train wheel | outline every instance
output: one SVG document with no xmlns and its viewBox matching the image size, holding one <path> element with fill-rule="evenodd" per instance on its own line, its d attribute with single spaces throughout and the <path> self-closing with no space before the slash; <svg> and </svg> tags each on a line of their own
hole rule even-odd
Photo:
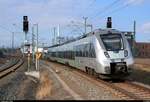
<svg viewBox="0 0 150 102">
<path fill-rule="evenodd" d="M 89 75 L 93 76 L 94 74 L 94 70 L 90 68 L 88 68 L 89 72 Z"/>
<path fill-rule="evenodd" d="M 95 78 L 99 78 L 99 74 L 95 72 L 97 71 L 94 70 L 94 76 Z"/>
<path fill-rule="evenodd" d="M 94 76 L 94 74 L 95 70 L 93 68 L 92 71 L 91 75 Z"/>
<path fill-rule="evenodd" d="M 88 68 L 87 67 L 85 68 L 87 75 L 88 73 Z"/>
<path fill-rule="evenodd" d="M 86 68 L 88 69 L 88 73 L 90 76 L 90 68 Z"/>
</svg>

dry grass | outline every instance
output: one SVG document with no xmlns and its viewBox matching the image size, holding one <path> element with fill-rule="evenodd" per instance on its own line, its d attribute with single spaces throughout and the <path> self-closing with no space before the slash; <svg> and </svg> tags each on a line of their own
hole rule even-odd
<svg viewBox="0 0 150 102">
<path fill-rule="evenodd" d="M 146 58 L 148 59 L 144 58 L 136 58 L 135 61 L 136 65 L 137 64 L 150 65 L 150 59 Z"/>
<path fill-rule="evenodd" d="M 135 68 L 146 71 L 150 72 L 150 59 L 142 58 L 136 58 L 135 61 L 134 68 Z"/>
<path fill-rule="evenodd" d="M 52 87 L 52 81 L 50 80 L 48 71 L 42 71 L 40 75 L 40 84 L 37 91 L 36 95 L 36 99 L 39 100 L 41 100 L 51 95 Z"/>
</svg>

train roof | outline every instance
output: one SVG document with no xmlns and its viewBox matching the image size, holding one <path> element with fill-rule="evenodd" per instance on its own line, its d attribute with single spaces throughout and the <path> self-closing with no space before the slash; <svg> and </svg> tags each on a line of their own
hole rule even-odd
<svg viewBox="0 0 150 102">
<path fill-rule="evenodd" d="M 106 29 L 97 29 L 93 31 L 83 35 L 71 40 L 67 41 L 63 43 L 54 45 L 49 47 L 50 48 L 59 46 L 73 42 L 87 37 L 90 36 L 91 36 L 98 33 L 101 34 L 114 33 L 119 33 L 119 31 L 115 29 L 108 28 Z"/>
</svg>

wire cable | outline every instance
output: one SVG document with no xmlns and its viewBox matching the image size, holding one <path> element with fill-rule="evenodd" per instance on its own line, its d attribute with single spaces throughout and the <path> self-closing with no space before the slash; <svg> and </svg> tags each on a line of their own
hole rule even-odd
<svg viewBox="0 0 150 102">
<path fill-rule="evenodd" d="M 119 11 L 128 7 L 129 6 L 131 5 L 129 4 L 125 4 L 125 5 L 118 8 L 112 11 L 107 13 L 99 18 L 100 19 L 101 19 L 107 16 L 107 15 L 115 13 Z"/>
<path fill-rule="evenodd" d="M 0 29 L 1 28 L 10 33 L 12 33 L 12 31 L 11 30 L 4 27 L 0 25 Z"/>
<path fill-rule="evenodd" d="M 115 1 L 111 3 L 106 6 L 99 12 L 89 19 L 92 19 L 110 10 L 114 5 L 118 4 L 121 0 L 115 0 Z"/>
<path fill-rule="evenodd" d="M 92 6 L 96 1 L 97 0 L 93 0 L 82 12 L 79 16 L 79 17 L 84 15 L 81 15 L 86 11 L 88 11 L 86 10 L 92 7 Z"/>
</svg>

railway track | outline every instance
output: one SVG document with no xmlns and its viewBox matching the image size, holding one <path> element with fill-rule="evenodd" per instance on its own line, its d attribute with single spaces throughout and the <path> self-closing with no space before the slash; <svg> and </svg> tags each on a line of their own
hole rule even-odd
<svg viewBox="0 0 150 102">
<path fill-rule="evenodd" d="M 150 100 L 150 89 L 147 88 L 137 84 L 133 83 L 129 81 L 128 81 L 121 83 L 122 82 L 118 83 L 113 83 L 114 85 L 128 91 L 128 93 L 130 93 L 134 94 L 134 96 L 141 100 Z"/>
<path fill-rule="evenodd" d="M 147 88 L 137 84 L 132 83 L 131 81 L 117 82 L 110 82 L 102 80 L 98 78 L 96 78 L 92 76 L 90 76 L 84 72 L 79 70 L 75 70 L 77 71 L 72 71 L 75 73 L 87 79 L 92 82 L 96 83 L 99 87 L 100 82 L 101 83 L 105 85 L 106 85 L 106 90 L 107 88 L 109 92 L 110 91 L 116 95 L 117 96 L 123 99 L 136 100 L 150 100 L 150 89 Z"/>
<path fill-rule="evenodd" d="M 119 97 L 124 100 L 150 100 L 150 89 L 147 88 L 137 84 L 133 83 L 132 82 L 132 81 L 117 82 L 113 82 L 105 81 L 90 75 L 80 70 L 76 69 L 74 70 L 70 71 L 74 73 L 75 73 L 75 74 L 80 76 L 83 77 L 91 82 L 96 84 L 98 86 L 102 87 L 102 86 L 108 91 L 109 91 L 114 94 L 118 97 Z M 61 63 L 60 67 L 62 65 Z M 54 63 L 53 61 L 52 63 Z"/>
<path fill-rule="evenodd" d="M 24 59 L 19 58 L 13 61 L 12 62 L 12 63 L 7 64 L 9 65 L 5 65 L 1 67 L 0 68 L 0 78 L 2 78 L 11 73 L 12 72 L 13 72 L 22 65 L 24 61 L 22 60 Z"/>
</svg>

